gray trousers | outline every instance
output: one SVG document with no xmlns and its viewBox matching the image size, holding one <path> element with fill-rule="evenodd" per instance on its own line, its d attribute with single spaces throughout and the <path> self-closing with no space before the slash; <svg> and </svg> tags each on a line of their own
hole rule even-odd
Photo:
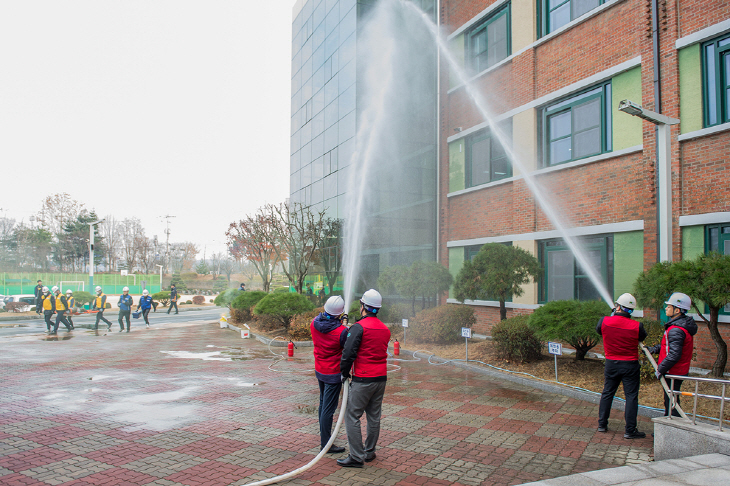
<svg viewBox="0 0 730 486">
<path fill-rule="evenodd" d="M 363 462 L 367 455 L 374 452 L 379 436 L 382 405 L 386 382 L 378 382 L 362 383 L 352 381 L 350 385 L 345 421 L 350 456 L 355 460 Z M 367 419 L 366 440 L 363 448 L 360 420 L 364 412 Z"/>
</svg>

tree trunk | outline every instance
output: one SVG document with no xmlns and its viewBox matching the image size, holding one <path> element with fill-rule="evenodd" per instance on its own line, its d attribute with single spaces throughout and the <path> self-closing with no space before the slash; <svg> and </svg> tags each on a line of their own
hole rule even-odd
<svg viewBox="0 0 730 486">
<path fill-rule="evenodd" d="M 499 303 L 500 309 L 500 320 L 507 320 L 506 311 L 505 299 L 500 299 Z"/>
<path fill-rule="evenodd" d="M 412 315 L 415 316 L 415 303 L 416 299 L 415 295 L 412 299 Z"/>
<path fill-rule="evenodd" d="M 576 355 L 575 359 L 576 361 L 581 360 L 585 360 L 585 357 L 588 351 L 589 350 L 585 348 L 580 346 L 576 346 Z"/>
<path fill-rule="evenodd" d="M 717 356 L 712 368 L 711 375 L 717 378 L 723 378 L 724 373 L 727 362 L 727 346 L 718 330 L 718 325 L 719 307 L 710 306 L 710 319 L 708 325 L 708 329 L 715 344 L 717 351 Z"/>
</svg>

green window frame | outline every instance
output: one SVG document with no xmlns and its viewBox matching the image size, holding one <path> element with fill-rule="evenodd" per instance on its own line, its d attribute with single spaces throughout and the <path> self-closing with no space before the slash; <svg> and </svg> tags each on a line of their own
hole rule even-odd
<svg viewBox="0 0 730 486">
<path fill-rule="evenodd" d="M 717 38 L 702 45 L 702 66 L 704 117 L 704 126 L 708 127 L 730 122 L 730 33 L 722 37 Z"/>
<path fill-rule="evenodd" d="M 512 177 L 512 164 L 505 149 L 491 130 L 483 130 L 468 137 L 465 142 L 465 187 L 470 188 L 498 180 Z M 511 133 L 511 121 L 503 127 L 505 133 Z"/>
<path fill-rule="evenodd" d="M 509 2 L 504 6 L 492 14 L 475 27 L 469 30 L 465 37 L 467 43 L 466 48 L 468 64 L 474 73 L 479 73 L 508 57 L 511 53 L 511 17 L 510 12 L 511 6 Z"/>
<path fill-rule="evenodd" d="M 545 271 L 539 285 L 539 302 L 543 303 L 556 300 L 590 300 L 601 299 L 599 292 L 591 282 L 587 274 L 580 266 L 567 244 L 561 239 L 539 241 L 539 257 Z M 585 251 L 589 259 L 601 276 L 610 294 L 613 294 L 613 234 L 580 238 L 579 243 Z"/>
<path fill-rule="evenodd" d="M 579 17 L 605 3 L 608 0 L 538 0 L 538 12 L 540 20 L 539 27 L 540 28 L 539 37 L 546 35 L 560 28 Z"/>
<path fill-rule="evenodd" d="M 730 223 L 726 223 L 720 224 L 709 225 L 705 227 L 705 253 L 717 252 L 723 255 L 730 255 Z M 730 315 L 730 303 L 724 307 L 720 309 L 720 314 L 725 315 Z M 706 308 L 706 312 L 709 312 L 709 308 Z"/>
<path fill-rule="evenodd" d="M 612 151 L 612 136 L 611 83 L 607 82 L 576 95 L 561 100 L 542 109 L 541 123 L 543 132 L 542 143 L 543 147 L 542 154 L 544 167 L 557 165 Z"/>
</svg>

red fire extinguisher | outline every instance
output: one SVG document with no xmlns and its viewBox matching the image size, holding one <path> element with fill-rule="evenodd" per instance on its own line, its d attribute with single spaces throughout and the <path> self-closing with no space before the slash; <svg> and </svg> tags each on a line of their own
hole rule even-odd
<svg viewBox="0 0 730 486">
<path fill-rule="evenodd" d="M 400 345 L 398 341 L 396 339 L 394 342 L 394 356 L 399 356 L 400 350 Z"/>
<path fill-rule="evenodd" d="M 293 341 L 290 340 L 288 344 L 288 355 L 289 357 L 293 357 L 294 355 L 294 350 L 295 346 L 293 342 Z"/>
</svg>

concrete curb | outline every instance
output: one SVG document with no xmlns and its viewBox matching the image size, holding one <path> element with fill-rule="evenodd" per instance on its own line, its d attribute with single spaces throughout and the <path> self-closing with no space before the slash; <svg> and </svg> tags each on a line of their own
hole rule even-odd
<svg viewBox="0 0 730 486">
<path fill-rule="evenodd" d="M 276 340 L 268 338 L 267 337 L 250 332 L 250 335 L 257 340 L 268 346 L 277 347 L 283 347 L 287 346 L 289 341 L 283 340 Z M 313 347 L 313 341 L 294 341 L 294 345 L 297 347 Z M 240 332 L 245 329 L 243 327 L 239 327 L 232 324 L 228 323 L 226 328 Z"/>
</svg>

